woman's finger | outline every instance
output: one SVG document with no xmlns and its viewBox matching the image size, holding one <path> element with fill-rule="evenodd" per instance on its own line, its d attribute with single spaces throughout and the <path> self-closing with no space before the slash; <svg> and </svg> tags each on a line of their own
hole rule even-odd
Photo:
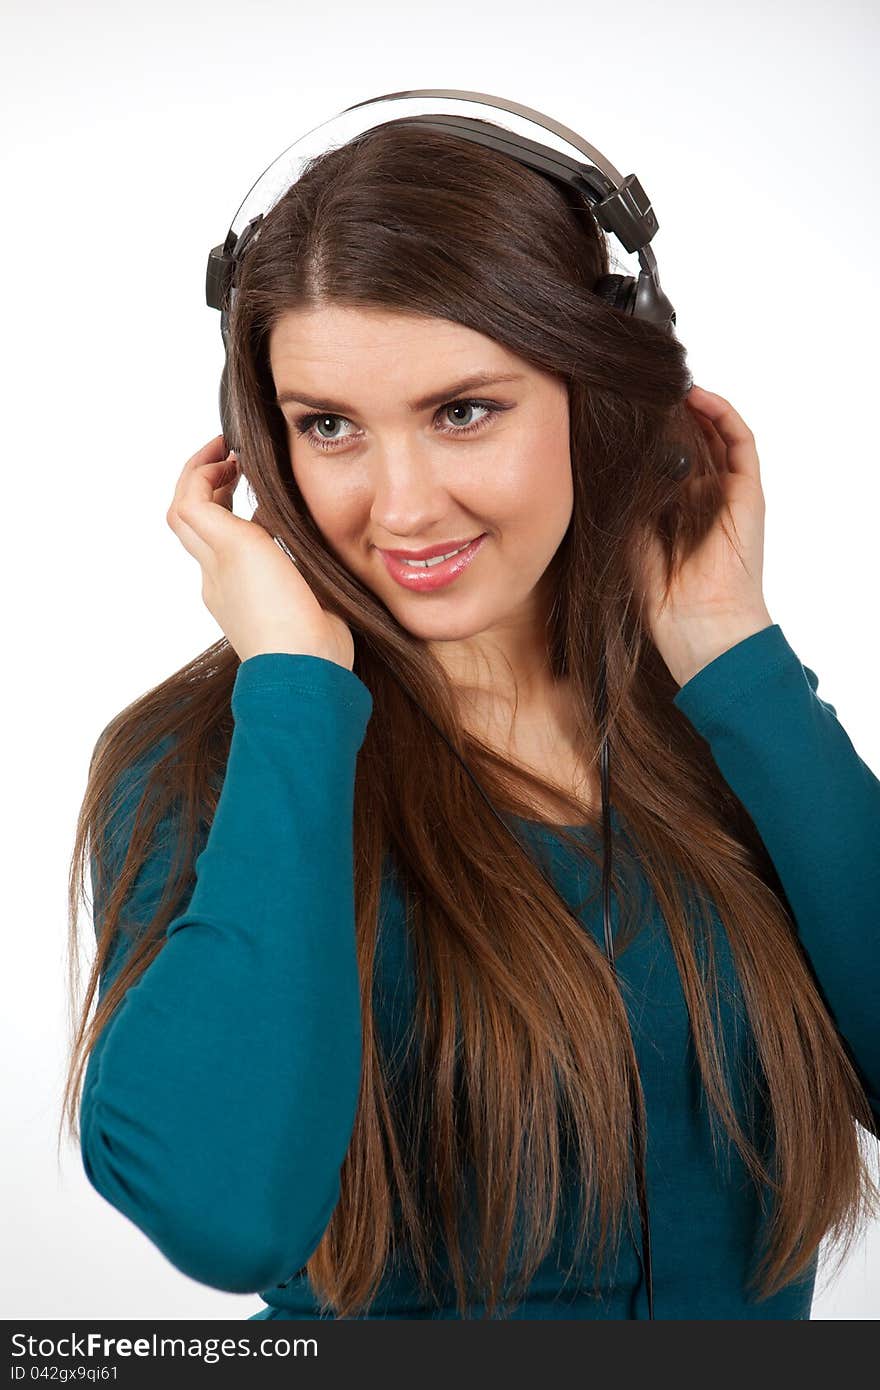
<svg viewBox="0 0 880 1390">
<path fill-rule="evenodd" d="M 224 461 L 224 470 L 221 475 L 221 481 L 215 482 L 213 501 L 230 511 L 233 509 L 233 496 L 241 475 L 238 460 L 234 456 Z"/>
<path fill-rule="evenodd" d="M 695 385 L 688 394 L 687 402 L 711 422 L 726 447 L 726 466 L 731 473 L 749 476 L 760 482 L 760 465 L 753 433 L 728 400 Z"/>
<path fill-rule="evenodd" d="M 253 529 L 248 522 L 235 516 L 231 508 L 224 505 L 217 495 L 218 487 L 223 481 L 225 461 L 204 465 L 193 473 L 176 504 L 176 512 L 208 546 L 215 556 L 219 556 L 234 535 L 235 528 L 244 528 L 243 535 L 251 535 Z"/>
<path fill-rule="evenodd" d="M 221 461 L 227 457 L 230 452 L 225 443 L 222 433 L 212 439 L 192 456 L 185 464 L 183 473 L 190 472 L 207 462 Z"/>
<path fill-rule="evenodd" d="M 226 458 L 197 462 L 199 457 L 213 450 L 217 444 L 216 439 L 186 462 L 172 502 L 165 519 L 187 550 L 204 567 L 214 552 L 217 532 L 212 538 L 206 518 L 205 503 L 213 503 L 231 513 L 231 497 L 239 475 L 237 461 Z"/>
<path fill-rule="evenodd" d="M 694 411 L 695 417 L 702 434 L 708 445 L 717 472 L 722 473 L 727 472 L 727 447 L 711 420 Z"/>
</svg>

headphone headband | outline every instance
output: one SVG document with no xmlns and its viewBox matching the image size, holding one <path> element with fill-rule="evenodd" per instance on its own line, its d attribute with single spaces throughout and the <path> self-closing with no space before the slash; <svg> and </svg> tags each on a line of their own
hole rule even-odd
<svg viewBox="0 0 880 1390">
<path fill-rule="evenodd" d="M 224 241 L 209 252 L 206 275 L 206 300 L 209 306 L 221 310 L 221 331 L 226 342 L 226 314 L 237 266 L 269 209 L 296 180 L 277 180 L 278 166 L 296 162 L 290 152 L 310 143 L 315 132 L 344 119 L 348 114 L 385 101 L 421 102 L 426 97 L 456 104 L 486 104 L 536 125 L 574 147 L 586 161 L 512 131 L 463 113 L 432 113 L 390 117 L 362 130 L 401 120 L 433 130 L 451 130 L 463 138 L 498 151 L 576 191 L 586 199 L 602 229 L 616 236 L 626 251 L 638 254 L 641 269 L 638 277 L 620 277 L 623 290 L 616 295 L 616 305 L 633 315 L 669 328 L 675 323 L 675 308 L 660 286 L 656 259 L 649 245 L 659 226 L 652 204 L 635 173 L 623 177 L 610 161 L 574 131 L 533 108 L 482 93 L 456 89 L 415 89 L 384 95 L 356 103 L 309 132 L 282 153 L 262 174 L 239 207 L 239 212 L 265 183 L 273 186 L 276 196 L 249 220 L 241 233 L 235 233 L 236 215 Z"/>
</svg>

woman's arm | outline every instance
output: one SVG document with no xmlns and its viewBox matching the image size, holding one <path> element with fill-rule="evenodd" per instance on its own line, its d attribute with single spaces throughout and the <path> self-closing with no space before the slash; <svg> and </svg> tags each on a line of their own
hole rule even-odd
<svg viewBox="0 0 880 1390">
<path fill-rule="evenodd" d="M 818 677 L 801 663 L 776 623 L 737 643 L 710 662 L 680 688 L 673 701 L 707 742 L 722 776 L 748 811 L 774 864 L 795 919 L 797 931 L 828 1009 L 857 1069 L 874 1113 L 880 1115 L 880 781 L 856 752 L 833 707 L 817 696 Z"/>
<path fill-rule="evenodd" d="M 232 1292 L 262 1291 L 300 1269 L 320 1241 L 339 1196 L 339 1171 L 350 1141 L 361 1080 L 361 1013 L 354 927 L 352 829 L 355 764 L 373 706 L 370 692 L 353 672 L 319 656 L 258 654 L 240 664 L 232 695 L 234 728 L 221 795 L 204 848 L 195 861 L 196 886 L 186 909 L 170 922 L 161 952 L 123 998 L 89 1059 L 81 1112 L 81 1148 L 86 1173 L 95 1189 L 142 1230 L 177 1268 L 203 1283 Z M 141 874 L 125 916 L 148 923 L 150 896 L 161 892 L 165 844 Z M 120 948 L 104 978 L 102 992 L 124 958 Z M 109 847 L 117 863 L 125 852 L 123 844 Z"/>
</svg>

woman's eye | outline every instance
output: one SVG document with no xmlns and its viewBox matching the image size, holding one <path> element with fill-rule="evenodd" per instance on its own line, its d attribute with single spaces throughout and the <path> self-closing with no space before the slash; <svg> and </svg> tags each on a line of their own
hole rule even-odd
<svg viewBox="0 0 880 1390">
<path fill-rule="evenodd" d="M 510 406 L 470 399 L 463 399 L 447 403 L 440 407 L 434 420 L 443 419 L 446 427 L 438 431 L 450 437 L 472 435 L 487 426 L 495 416 Z M 311 413 L 295 421 L 294 426 L 299 436 L 305 436 L 313 447 L 326 451 L 334 449 L 351 436 L 339 435 L 329 438 L 325 435 L 314 433 L 317 427 L 333 429 L 330 422 L 347 421 L 345 417 L 329 413 Z M 485 413 L 473 422 L 449 424 L 449 419 L 452 412 L 467 414 L 475 409 Z"/>
<path fill-rule="evenodd" d="M 328 444 L 336 441 L 326 439 L 323 435 L 312 438 L 312 430 L 318 423 L 323 427 L 328 421 L 339 420 L 345 418 L 328 414 L 321 415 L 313 414 L 304 417 L 296 423 L 297 432 L 301 435 L 310 436 L 310 442 Z"/>
<path fill-rule="evenodd" d="M 469 423 L 459 420 L 455 422 L 456 426 L 453 433 L 470 432 L 475 426 L 483 423 L 493 412 L 491 407 L 477 401 L 466 400 L 450 403 L 441 407 L 441 415 L 447 412 L 470 412 L 475 409 L 487 411 L 487 415 Z"/>
</svg>

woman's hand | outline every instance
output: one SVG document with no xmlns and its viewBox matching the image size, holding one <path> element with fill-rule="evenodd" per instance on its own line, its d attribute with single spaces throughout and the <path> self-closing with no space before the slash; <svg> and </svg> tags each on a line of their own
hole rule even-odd
<svg viewBox="0 0 880 1390">
<path fill-rule="evenodd" d="M 765 501 L 760 478 L 760 465 L 753 434 L 731 404 L 723 398 L 694 385 L 686 402 L 697 414 L 717 464 L 733 526 L 732 538 L 728 533 L 726 508 L 721 510 L 715 524 L 702 543 L 673 576 L 667 601 L 663 600 L 664 562 L 663 550 L 655 533 L 648 538 L 647 551 L 637 585 L 646 601 L 646 612 L 652 637 L 671 674 L 681 686 L 716 657 L 740 641 L 774 623 L 763 600 L 762 581 Z M 695 498 L 704 479 L 692 477 L 682 485 Z"/>
<path fill-rule="evenodd" d="M 222 433 L 192 456 L 184 466 L 165 520 L 202 569 L 202 598 L 242 661 L 260 653 L 310 654 L 328 659 L 353 670 L 354 646 L 351 632 L 344 620 L 323 610 L 294 563 L 259 523 L 234 516 L 231 502 L 240 474 L 237 459 L 225 457 Z"/>
</svg>

